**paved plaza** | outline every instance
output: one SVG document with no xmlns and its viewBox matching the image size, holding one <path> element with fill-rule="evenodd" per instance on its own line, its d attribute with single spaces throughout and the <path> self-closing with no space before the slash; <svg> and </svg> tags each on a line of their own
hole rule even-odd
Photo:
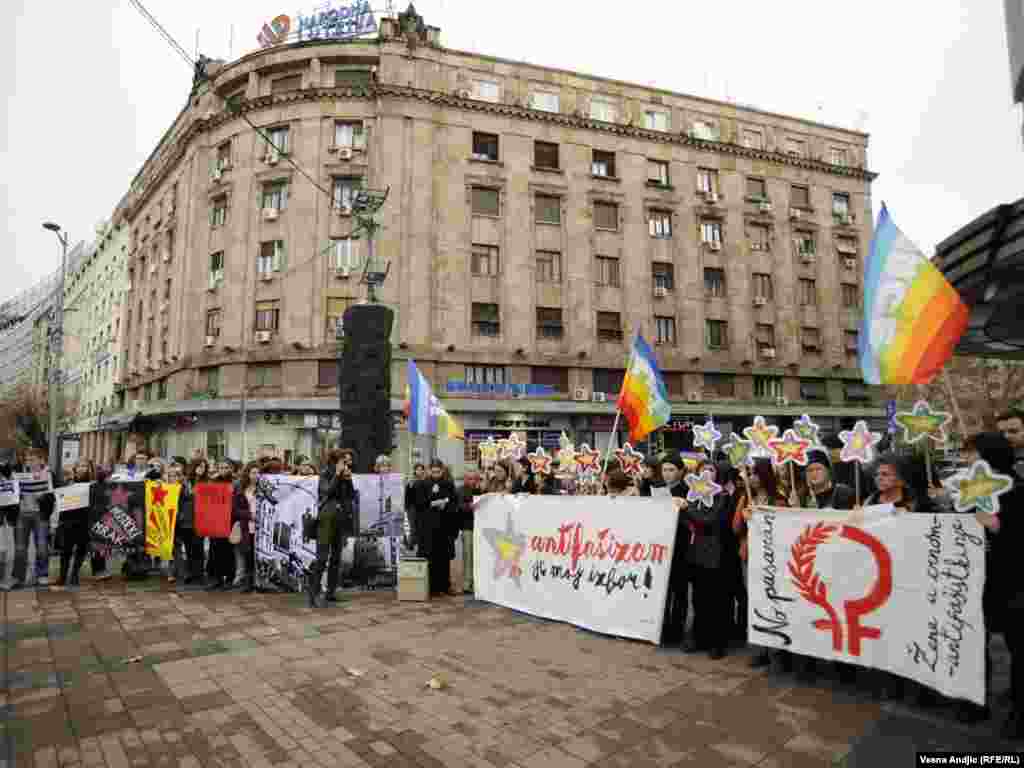
<svg viewBox="0 0 1024 768">
<path fill-rule="evenodd" d="M 837 765 L 876 767 L 914 765 L 914 748 L 1003 748 L 991 724 L 968 727 L 955 722 L 949 708 L 923 711 L 903 702 L 877 702 L 861 690 L 824 679 L 814 686 L 797 684 L 789 674 L 749 669 L 747 653 L 736 653 L 721 661 L 597 635 L 461 597 L 419 603 L 398 603 L 391 592 L 350 594 L 330 608 L 310 611 L 299 596 L 184 591 L 154 580 L 142 583 L 88 582 L 78 591 L 26 591 L 3 594 L 3 688 L 0 697 L 0 765 L 85 768 L 326 766 L 575 768 L 585 766 L 756 766 L 771 768 Z M 1005 657 L 997 653 L 997 691 L 1005 689 Z M 445 683 L 439 690 L 426 685 L 436 675 Z"/>
</svg>

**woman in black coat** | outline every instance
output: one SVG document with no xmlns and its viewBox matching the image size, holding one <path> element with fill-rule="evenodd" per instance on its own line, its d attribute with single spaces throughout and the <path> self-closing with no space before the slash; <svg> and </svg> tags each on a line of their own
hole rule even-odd
<svg viewBox="0 0 1024 768">
<path fill-rule="evenodd" d="M 415 492 L 416 528 L 417 542 L 420 556 L 428 560 L 430 592 L 434 595 L 451 593 L 450 572 L 450 562 L 454 556 L 454 541 L 453 534 L 457 526 L 457 493 L 453 483 L 444 478 L 444 463 L 436 459 L 431 462 L 428 477 L 417 484 Z"/>
<path fill-rule="evenodd" d="M 61 543 L 60 566 L 60 574 L 57 582 L 58 586 L 79 586 L 81 566 L 89 550 L 90 537 L 89 530 L 89 521 L 92 515 L 92 509 L 98 504 L 97 489 L 91 461 L 82 460 L 76 464 L 73 471 L 72 483 L 90 483 L 88 506 L 74 510 L 61 511 L 58 525 L 57 538 Z"/>
</svg>

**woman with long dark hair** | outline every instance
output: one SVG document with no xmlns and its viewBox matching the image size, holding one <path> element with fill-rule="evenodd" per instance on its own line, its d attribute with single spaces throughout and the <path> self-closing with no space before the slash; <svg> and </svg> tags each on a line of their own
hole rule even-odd
<svg viewBox="0 0 1024 768">
<path fill-rule="evenodd" d="M 240 479 L 238 490 L 233 496 L 232 513 L 233 526 L 238 526 L 240 534 L 238 543 L 234 544 L 235 562 L 235 577 L 231 587 L 246 593 L 253 592 L 255 575 L 252 568 L 252 552 L 254 545 L 252 525 L 255 520 L 257 486 L 261 472 L 258 464 L 250 463 L 244 470 Z"/>
</svg>

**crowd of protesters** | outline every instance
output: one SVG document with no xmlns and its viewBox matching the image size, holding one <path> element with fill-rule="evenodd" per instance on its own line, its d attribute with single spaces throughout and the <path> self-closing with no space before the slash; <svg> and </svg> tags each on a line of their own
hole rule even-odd
<svg viewBox="0 0 1024 768">
<path fill-rule="evenodd" d="M 828 450 L 811 450 L 807 466 L 795 472 L 776 470 L 768 460 L 757 459 L 744 478 L 731 464 L 708 457 L 692 461 L 673 453 L 647 457 L 641 477 L 631 478 L 617 468 L 591 484 L 562 485 L 557 474 L 535 476 L 528 460 L 500 461 L 479 470 L 467 469 L 459 486 L 442 460 L 416 465 L 405 489 L 406 543 L 428 562 L 429 591 L 436 596 L 453 594 L 450 566 L 461 540 L 465 592 L 472 593 L 474 506 L 483 494 L 588 494 L 670 496 L 679 516 L 663 626 L 662 645 L 678 645 L 687 653 L 707 652 L 713 660 L 747 644 L 747 531 L 757 507 L 799 507 L 857 511 L 857 493 L 838 475 L 851 472 L 849 465 L 835 465 Z M 336 599 L 344 541 L 355 533 L 359 499 L 352 480 L 354 454 L 348 449 L 330 451 L 321 467 L 302 457 L 291 466 L 270 458 L 244 465 L 228 460 L 211 461 L 199 454 L 166 462 L 139 451 L 132 467 L 118 474 L 81 460 L 70 473 L 69 482 L 94 482 L 88 506 L 97 504 L 97 486 L 107 481 L 157 479 L 181 484 L 173 561 L 164 577 L 213 590 L 253 591 L 255 569 L 253 540 L 257 482 L 261 474 L 319 476 L 320 510 L 316 521 L 317 557 L 306 579 L 310 607 Z M 997 472 L 1015 477 L 1014 491 L 1001 499 L 1002 514 L 976 514 L 987 535 L 984 610 L 987 634 L 1003 633 L 1010 652 L 1012 715 L 1003 728 L 1006 735 L 1019 739 L 1024 732 L 1024 585 L 1012 560 L 1022 547 L 1020 517 L 1024 503 L 1024 414 L 1016 411 L 998 417 L 999 431 L 975 435 L 965 442 L 962 460 L 984 459 Z M 891 503 L 899 514 L 941 514 L 953 508 L 937 477 L 927 477 L 926 462 L 886 453 L 863 475 L 861 506 Z M 54 497 L 43 484 L 22 483 L 20 504 L 2 510 L 4 523 L 15 527 L 15 555 L 9 589 L 26 585 L 28 541 L 34 538 L 36 584 L 49 584 L 48 535 Z M 841 682 L 852 683 L 860 673 L 879 697 L 903 696 L 910 685 L 922 706 L 936 703 L 938 695 L 888 674 L 755 647 L 750 662 L 753 667 L 775 666 L 811 683 L 831 666 Z M 106 579 L 109 552 L 89 542 L 89 508 L 62 513 L 55 537 L 60 554 L 58 585 L 77 586 L 84 560 L 90 556 L 93 576 Z M 232 483 L 232 532 L 228 538 L 203 541 L 193 530 L 193 487 L 203 481 Z M 687 502 L 684 475 L 708 470 L 723 489 L 711 507 Z M 40 472 L 46 468 L 43 452 L 30 448 L 21 466 L 0 466 L 0 473 L 9 477 L 12 471 Z M 957 707 L 961 720 L 976 721 L 989 717 L 988 708 L 962 702 Z M 379 456 L 376 472 L 391 472 L 390 458 Z"/>
</svg>

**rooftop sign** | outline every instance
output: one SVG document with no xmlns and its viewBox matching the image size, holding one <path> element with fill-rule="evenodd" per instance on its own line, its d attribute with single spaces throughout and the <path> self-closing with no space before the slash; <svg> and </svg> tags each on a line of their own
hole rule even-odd
<svg viewBox="0 0 1024 768">
<path fill-rule="evenodd" d="M 257 39 L 262 49 L 286 43 L 317 39 L 344 39 L 377 32 L 377 25 L 368 0 L 353 0 L 349 3 L 341 4 L 329 0 L 310 14 L 290 16 L 283 14 L 279 15 L 264 25 Z"/>
</svg>

